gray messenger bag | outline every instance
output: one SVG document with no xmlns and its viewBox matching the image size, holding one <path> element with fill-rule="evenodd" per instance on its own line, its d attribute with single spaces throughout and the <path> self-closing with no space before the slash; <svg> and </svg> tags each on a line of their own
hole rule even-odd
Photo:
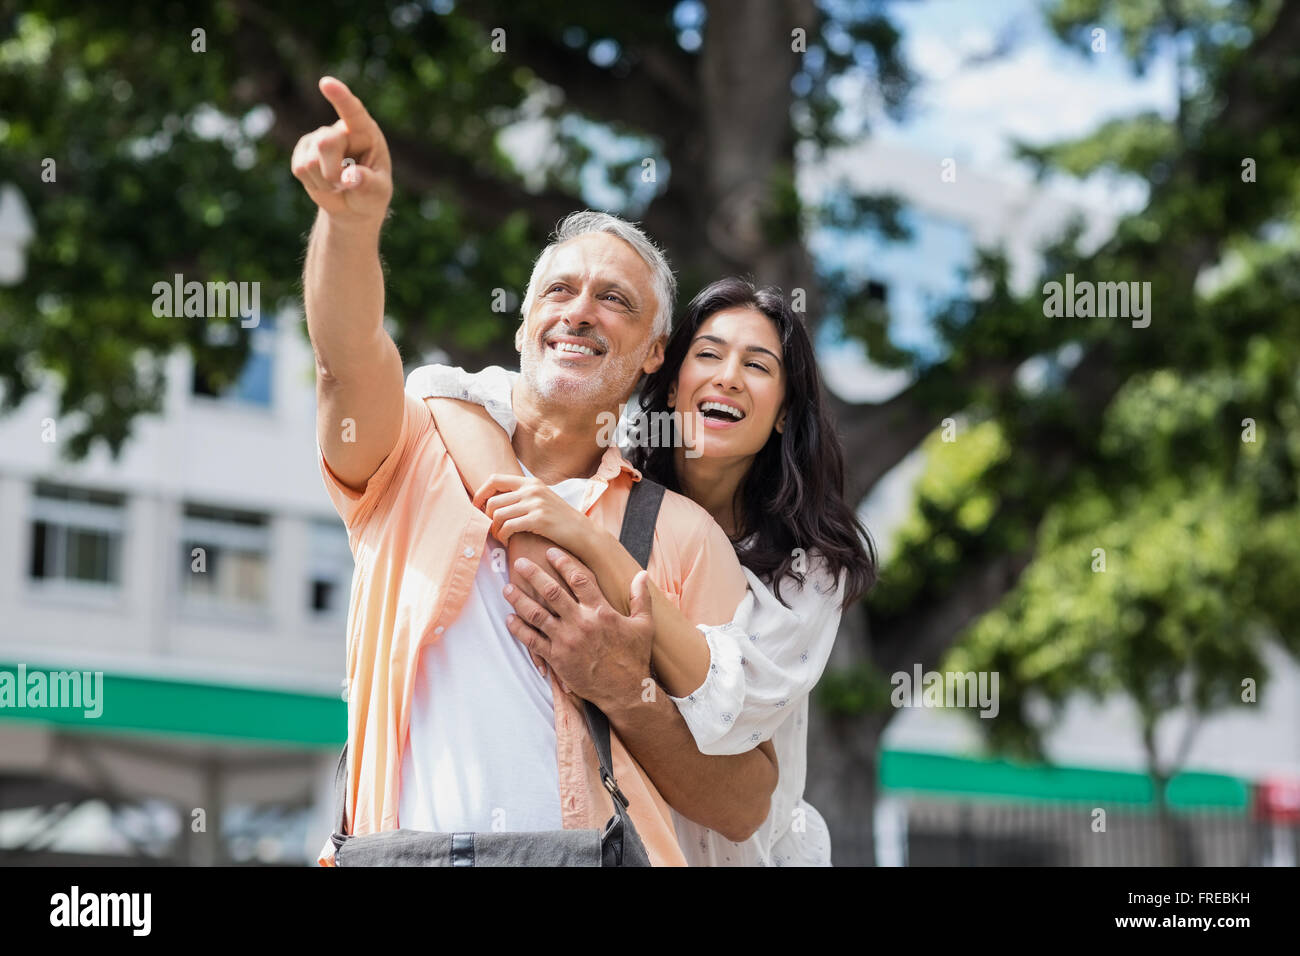
<svg viewBox="0 0 1300 956">
<path fill-rule="evenodd" d="M 628 802 L 614 778 L 609 724 L 606 715 L 590 701 L 584 701 L 585 719 L 598 756 L 602 782 L 611 795 L 614 813 L 602 830 L 567 830 L 524 832 L 481 832 L 449 833 L 399 829 L 357 836 L 349 834 L 346 809 L 347 746 L 341 753 L 335 778 L 335 815 L 339 827 L 332 835 L 336 866 L 650 866 L 649 857 L 627 811 Z M 665 488 L 644 478 L 633 483 L 620 532 L 620 543 L 646 568 L 652 547 L 653 533 Z"/>
</svg>

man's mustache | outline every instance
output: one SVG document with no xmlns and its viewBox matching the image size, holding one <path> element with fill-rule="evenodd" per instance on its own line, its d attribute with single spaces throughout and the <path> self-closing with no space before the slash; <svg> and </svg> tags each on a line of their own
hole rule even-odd
<svg viewBox="0 0 1300 956">
<path fill-rule="evenodd" d="M 583 340 L 589 342 L 598 347 L 603 353 L 608 351 L 607 343 L 601 337 L 588 333 L 578 332 L 567 328 L 561 330 L 553 329 L 548 332 L 543 340 L 544 344 L 548 344 L 559 337 L 564 337 Z"/>
</svg>

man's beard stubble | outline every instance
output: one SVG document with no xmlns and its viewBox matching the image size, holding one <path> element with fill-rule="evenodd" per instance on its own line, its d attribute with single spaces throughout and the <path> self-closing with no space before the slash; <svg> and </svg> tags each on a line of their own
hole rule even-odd
<svg viewBox="0 0 1300 956">
<path fill-rule="evenodd" d="M 649 341 L 640 355 L 610 356 L 607 343 L 597 337 L 577 334 L 568 329 L 554 333 L 588 341 L 605 352 L 599 371 L 587 376 L 573 376 L 553 367 L 545 369 L 547 345 L 535 338 L 527 339 L 521 355 L 521 377 L 540 404 L 561 403 L 571 408 L 575 405 L 588 407 L 595 411 L 616 404 L 632 391 L 640 377 L 640 369 L 653 344 Z"/>
</svg>

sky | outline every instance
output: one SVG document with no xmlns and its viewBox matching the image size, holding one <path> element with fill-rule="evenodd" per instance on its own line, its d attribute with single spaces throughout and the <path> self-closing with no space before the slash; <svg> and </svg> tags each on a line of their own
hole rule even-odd
<svg viewBox="0 0 1300 956">
<path fill-rule="evenodd" d="M 1038 144 L 1086 134 L 1108 119 L 1150 109 L 1171 116 L 1176 99 L 1172 57 L 1157 57 L 1143 77 L 1135 76 L 1123 54 L 1120 35 L 1108 29 L 1106 53 L 1068 49 L 1048 30 L 1041 0 L 928 0 L 891 4 L 892 17 L 902 33 L 905 58 L 920 78 L 908 116 L 900 123 L 878 122 L 875 135 L 899 140 L 942 156 L 954 156 L 991 175 L 1028 180 L 1028 170 L 1010 160 L 1010 141 L 1016 137 Z M 983 62 L 969 62 L 993 50 L 1002 39 L 1011 42 L 1010 54 Z"/>
</svg>

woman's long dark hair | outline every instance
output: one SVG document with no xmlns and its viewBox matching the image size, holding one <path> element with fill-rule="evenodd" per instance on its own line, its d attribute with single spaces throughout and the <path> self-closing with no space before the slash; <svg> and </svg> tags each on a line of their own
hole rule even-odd
<svg viewBox="0 0 1300 956">
<path fill-rule="evenodd" d="M 807 331 L 775 287 L 756 288 L 751 282 L 732 277 L 709 284 L 690 303 L 683 318 L 669 339 L 662 368 L 647 378 L 640 399 L 644 414 L 668 413 L 668 396 L 700 326 L 715 313 L 734 308 L 752 308 L 771 319 L 781 341 L 786 385 L 784 431 L 774 430 L 739 487 L 741 528 L 732 545 L 755 533 L 753 546 L 736 550 L 739 561 L 756 575 L 770 581 L 779 600 L 779 582 L 791 573 L 803 584 L 805 574 L 795 570 L 798 548 L 808 555 L 815 550 L 824 557 L 835 580 L 846 570 L 845 608 L 872 587 L 877 577 L 877 555 L 871 537 L 843 498 L 844 478 L 843 452 L 823 398 L 813 347 Z M 630 461 L 646 476 L 680 493 L 673 446 L 681 439 L 674 427 L 674 441 L 663 447 L 634 447 Z"/>
</svg>

